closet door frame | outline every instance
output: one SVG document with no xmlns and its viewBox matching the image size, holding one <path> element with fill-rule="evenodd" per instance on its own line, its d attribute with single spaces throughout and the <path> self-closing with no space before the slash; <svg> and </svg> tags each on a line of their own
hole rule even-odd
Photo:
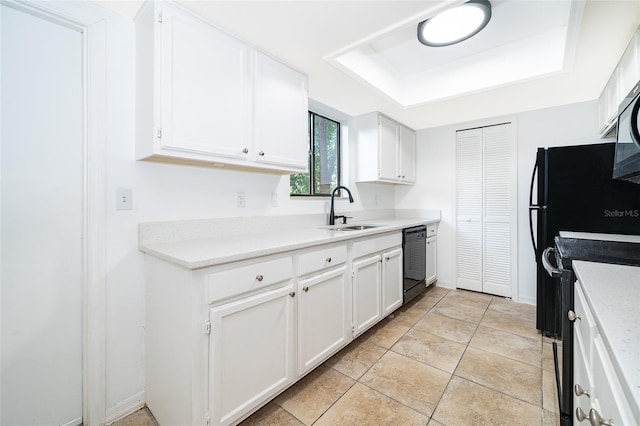
<svg viewBox="0 0 640 426">
<path fill-rule="evenodd" d="M 106 173 L 107 95 L 106 78 L 108 65 L 107 58 L 107 32 L 109 13 L 100 7 L 90 3 L 2 0 L 4 5 L 72 28 L 83 34 L 83 114 L 84 118 L 83 135 L 84 186 L 83 191 L 83 234 L 85 238 L 83 245 L 83 299 L 82 372 L 83 376 L 82 423 L 89 426 L 106 424 L 106 368 L 105 364 L 106 330 L 106 308 L 105 304 L 106 282 Z"/>
<path fill-rule="evenodd" d="M 457 289 L 458 277 L 457 272 L 458 268 L 457 249 L 458 210 L 457 195 L 457 132 L 471 129 L 495 126 L 502 124 L 511 124 L 511 138 L 512 148 L 510 154 L 510 163 L 512 167 L 510 171 L 512 187 L 510 202 L 510 216 L 512 220 L 512 230 L 510 237 L 511 254 L 510 259 L 511 287 L 511 300 L 518 301 L 519 297 L 518 268 L 518 211 L 517 207 L 518 195 L 518 161 L 517 118 L 512 116 L 497 119 L 484 120 L 458 125 L 453 127 L 452 148 L 454 161 L 453 184 L 453 215 L 454 227 L 453 250 L 454 268 L 453 273 L 454 285 Z M 482 235 L 482 243 L 484 246 L 484 211 L 482 211 L 481 229 Z M 484 282 L 484 264 L 482 267 L 482 279 Z M 482 149 L 484 156 L 484 146 Z"/>
</svg>

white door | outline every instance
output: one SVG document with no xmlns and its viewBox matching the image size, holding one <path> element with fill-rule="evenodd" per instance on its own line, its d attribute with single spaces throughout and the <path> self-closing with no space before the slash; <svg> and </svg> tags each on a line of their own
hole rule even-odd
<svg viewBox="0 0 640 426">
<path fill-rule="evenodd" d="M 218 155 L 224 157 L 246 159 L 250 141 L 250 106 L 249 49 L 242 43 L 192 15 L 168 3 L 162 3 L 162 22 L 155 22 L 161 29 L 162 44 L 161 113 L 162 143 L 165 148 Z"/>
<path fill-rule="evenodd" d="M 299 281 L 298 286 L 298 374 L 302 375 L 319 364 L 338 349 L 346 344 L 350 322 L 347 316 L 347 307 L 346 292 L 347 288 L 346 265 L 342 267 Z"/>
<path fill-rule="evenodd" d="M 511 123 L 466 130 L 457 132 L 456 163 L 456 207 L 457 211 L 456 230 L 456 239 L 457 287 L 508 297 L 512 297 L 513 280 L 517 279 L 516 266 L 516 219 L 517 215 L 516 206 L 517 195 L 515 167 L 515 143 Z"/>
<path fill-rule="evenodd" d="M 2 379 L 0 424 L 80 424 L 82 420 L 82 297 L 84 268 L 83 261 L 83 89 L 82 34 L 58 23 L 1 4 L 1 123 L 1 295 Z"/>
<path fill-rule="evenodd" d="M 353 296 L 353 311 L 354 337 L 362 333 L 376 323 L 381 317 L 381 301 L 380 254 L 353 262 L 353 284 L 352 288 Z"/>
<path fill-rule="evenodd" d="M 484 273 L 483 292 L 512 298 L 512 281 L 517 279 L 512 269 L 516 259 L 517 245 L 513 243 L 517 232 L 515 204 L 516 198 L 516 180 L 514 176 L 515 161 L 512 154 L 513 150 L 511 123 L 498 126 L 491 126 L 483 129 L 484 138 L 483 149 L 483 186 L 484 199 L 483 208 L 483 237 L 484 241 L 483 254 Z"/>
<path fill-rule="evenodd" d="M 398 127 L 397 123 L 383 116 L 379 116 L 379 178 L 385 180 L 398 181 L 398 168 L 397 158 L 398 154 L 397 149 L 398 131 Z"/>
<path fill-rule="evenodd" d="M 403 301 L 403 260 L 401 247 L 382 254 L 382 316 L 387 316 L 401 306 Z"/>
<path fill-rule="evenodd" d="M 254 407 L 273 398 L 293 382 L 295 375 L 294 355 L 295 351 L 294 319 L 296 295 L 291 285 L 283 288 L 231 303 L 210 310 L 211 331 L 209 368 L 212 373 L 210 380 L 210 409 L 213 424 L 231 424 Z"/>
<path fill-rule="evenodd" d="M 433 236 L 426 239 L 426 274 L 425 283 L 428 285 L 435 281 L 437 278 L 437 237 Z"/>
<path fill-rule="evenodd" d="M 255 97 L 254 101 L 255 145 L 251 158 L 258 162 L 281 166 L 295 170 L 304 171 L 308 168 L 308 154 L 309 146 L 307 77 L 283 64 L 257 51 L 255 55 Z"/>
<path fill-rule="evenodd" d="M 456 228 L 456 287 L 476 291 L 482 291 L 482 204 L 483 200 L 482 191 L 482 129 L 471 129 L 457 132 L 456 161 L 456 209 L 457 213 Z"/>
<path fill-rule="evenodd" d="M 398 163 L 399 176 L 400 175 L 403 182 L 416 182 L 415 152 L 416 136 L 414 131 L 400 124 L 399 129 Z"/>
</svg>

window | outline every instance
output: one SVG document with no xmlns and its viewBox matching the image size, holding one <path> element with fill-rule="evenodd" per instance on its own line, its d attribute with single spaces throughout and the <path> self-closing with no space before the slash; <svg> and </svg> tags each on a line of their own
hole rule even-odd
<svg viewBox="0 0 640 426">
<path fill-rule="evenodd" d="M 309 111 L 309 172 L 290 175 L 290 192 L 292 196 L 329 196 L 333 188 L 340 184 L 340 123 Z"/>
</svg>

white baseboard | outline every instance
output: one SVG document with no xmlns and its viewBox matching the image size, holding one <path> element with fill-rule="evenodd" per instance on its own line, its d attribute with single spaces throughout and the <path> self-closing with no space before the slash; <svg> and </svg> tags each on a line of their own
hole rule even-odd
<svg viewBox="0 0 640 426">
<path fill-rule="evenodd" d="M 132 413 L 145 406 L 145 393 L 146 392 L 142 391 L 122 401 L 111 407 L 106 410 L 106 424 L 109 424 L 115 421 Z"/>
<path fill-rule="evenodd" d="M 451 283 L 449 281 L 445 281 L 438 279 L 435 283 L 436 286 L 439 287 L 450 289 L 455 289 L 455 286 Z"/>
<path fill-rule="evenodd" d="M 66 423 L 61 425 L 62 426 L 75 426 L 82 425 L 82 417 L 78 417 L 80 418 L 74 419 Z"/>
<path fill-rule="evenodd" d="M 524 297 L 520 297 L 518 300 L 519 303 L 522 303 L 536 306 L 536 299 L 534 298 Z"/>
</svg>

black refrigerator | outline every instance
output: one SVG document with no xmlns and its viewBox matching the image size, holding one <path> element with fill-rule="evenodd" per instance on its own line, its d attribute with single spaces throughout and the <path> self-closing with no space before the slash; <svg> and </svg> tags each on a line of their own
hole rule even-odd
<svg viewBox="0 0 640 426">
<path fill-rule="evenodd" d="M 551 277 L 545 270 L 541 259 L 544 248 L 554 246 L 554 238 L 561 231 L 570 231 L 640 235 L 640 185 L 634 183 L 612 179 L 615 148 L 615 143 L 545 148 L 539 148 L 531 180 L 529 200 L 529 217 L 531 237 L 537 264 L 537 327 L 545 336 L 561 338 L 560 303 L 560 279 Z"/>
</svg>

